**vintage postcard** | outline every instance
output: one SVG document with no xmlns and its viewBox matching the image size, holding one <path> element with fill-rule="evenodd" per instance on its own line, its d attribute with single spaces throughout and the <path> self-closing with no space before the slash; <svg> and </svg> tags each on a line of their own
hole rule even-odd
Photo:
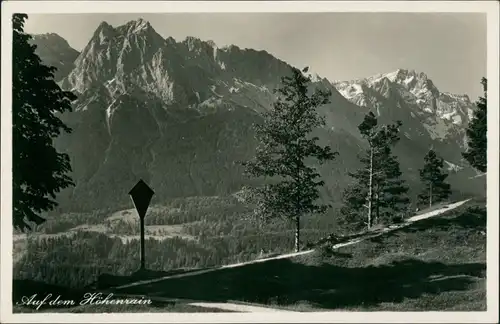
<svg viewBox="0 0 500 324">
<path fill-rule="evenodd" d="M 498 322 L 498 206 L 499 2 L 421 2 L 261 1 L 257 2 L 39 1 L 7 1 L 2 3 L 1 209 L 1 322 L 134 322 Z"/>
</svg>

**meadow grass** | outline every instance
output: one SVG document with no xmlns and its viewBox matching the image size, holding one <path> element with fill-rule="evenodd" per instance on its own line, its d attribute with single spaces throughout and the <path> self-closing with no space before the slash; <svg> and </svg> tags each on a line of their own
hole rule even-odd
<svg viewBox="0 0 500 324">
<path fill-rule="evenodd" d="M 484 310 L 486 306 L 486 216 L 484 208 L 469 204 L 439 216 L 423 220 L 389 233 L 332 251 L 326 246 L 310 254 L 288 259 L 275 260 L 193 276 L 166 280 L 125 289 L 122 293 L 147 294 L 151 296 L 173 297 L 216 302 L 237 301 L 303 311 L 337 310 L 374 311 L 392 310 L 397 311 L 464 310 Z"/>
<path fill-rule="evenodd" d="M 288 259 L 281 259 L 220 270 L 193 276 L 170 279 L 117 290 L 119 294 L 145 295 L 153 299 L 176 300 L 172 302 L 155 302 L 151 305 L 125 306 L 121 305 L 79 306 L 62 309 L 41 309 L 45 312 L 76 312 L 80 313 L 127 312 L 214 312 L 219 310 L 188 305 L 186 301 L 225 302 L 238 303 L 300 311 L 477 311 L 486 310 L 486 214 L 484 203 L 470 203 L 438 216 L 416 222 L 410 225 L 352 245 L 333 250 L 326 245 L 309 254 Z M 13 300 L 28 292 L 42 295 L 49 292 L 61 294 L 65 298 L 80 299 L 84 291 L 48 285 L 25 280 L 14 282 Z M 153 278 L 168 273 L 147 271 L 128 278 L 116 278 L 121 284 L 146 277 Z M 15 312 L 29 312 L 34 310 L 23 307 L 14 307 Z M 113 291 L 110 278 L 102 278 L 104 282 L 109 280 L 106 291 Z M 91 289 L 101 289 L 105 287 L 85 287 L 85 293 Z M 167 274 L 181 273 L 188 270 L 180 269 Z"/>
</svg>

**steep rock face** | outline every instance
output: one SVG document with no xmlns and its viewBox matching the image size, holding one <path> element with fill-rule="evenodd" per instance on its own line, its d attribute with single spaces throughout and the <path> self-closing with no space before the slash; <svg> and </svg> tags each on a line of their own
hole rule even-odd
<svg viewBox="0 0 500 324">
<path fill-rule="evenodd" d="M 425 73 L 418 73 L 413 70 L 400 69 L 391 73 L 381 74 L 363 79 L 350 81 L 334 82 L 335 86 L 344 97 L 355 104 L 375 110 L 382 118 L 399 119 L 403 121 L 406 138 L 418 138 L 417 142 L 428 148 L 432 146 L 440 152 L 449 162 L 457 164 L 464 164 L 459 153 L 465 149 L 465 130 L 472 116 L 472 112 L 475 106 L 466 95 L 456 95 L 439 91 Z"/>
<path fill-rule="evenodd" d="M 172 197 L 200 195 L 222 195 L 237 191 L 242 185 L 255 181 L 243 177 L 240 162 L 253 157 L 256 145 L 251 124 L 261 122 L 260 113 L 270 108 L 274 100 L 273 89 L 279 86 L 280 77 L 290 73 L 290 66 L 266 52 L 232 46 L 219 48 L 212 42 L 189 37 L 180 43 L 171 38 L 163 39 L 147 21 L 140 19 L 115 28 L 103 22 L 75 61 L 75 67 L 61 82 L 62 88 L 74 90 L 78 95 L 73 112 L 62 117 L 74 130 L 72 134 L 60 137 L 57 141 L 58 148 L 70 154 L 76 186 L 64 192 L 59 198 L 62 210 L 85 210 L 129 205 L 128 191 L 140 177 L 152 185 L 156 193 L 154 200 L 159 201 Z M 376 107 L 383 121 L 402 120 L 408 136 L 404 136 L 397 152 L 409 180 L 417 179 L 417 169 L 429 146 L 438 143 L 412 115 L 420 106 L 413 97 L 404 98 L 391 74 L 371 83 L 351 83 L 352 88 L 361 87 L 363 98 L 345 97 L 345 88 L 315 74 L 313 86 L 332 91 L 331 103 L 320 108 L 320 113 L 326 118 L 326 126 L 316 131 L 321 142 L 340 152 L 340 158 L 319 168 L 326 182 L 321 198 L 330 202 L 339 200 L 341 191 L 351 179 L 346 174 L 358 166 L 357 155 L 366 144 L 361 140 L 357 126 L 370 107 Z M 451 153 L 446 159 L 452 163 L 459 164 Z M 430 83 L 422 83 L 421 88 L 430 87 Z"/>
<path fill-rule="evenodd" d="M 36 52 L 45 64 L 56 67 L 58 69 L 55 73 L 55 80 L 59 81 L 68 75 L 74 69 L 74 62 L 80 53 L 71 47 L 65 39 L 54 33 L 46 34 L 32 35 L 31 43 L 37 46 Z"/>
<path fill-rule="evenodd" d="M 100 25 L 87 45 L 75 62 L 75 68 L 61 83 L 63 88 L 75 90 L 79 98 L 74 104 L 75 111 L 63 117 L 74 130 L 72 134 L 58 139 L 58 146 L 71 155 L 76 187 L 64 193 L 61 201 L 64 208 L 77 209 L 96 208 L 128 202 L 127 191 L 139 177 L 148 180 L 157 192 L 156 199 L 180 196 L 225 194 L 239 190 L 242 185 L 251 181 L 243 177 L 240 162 L 253 157 L 255 145 L 251 124 L 262 121 L 259 113 L 270 108 L 275 98 L 272 90 L 277 87 L 281 76 L 290 73 L 290 66 L 266 52 L 240 48 L 233 46 L 219 48 L 212 42 L 189 37 L 180 43 L 170 38 L 163 40 L 146 21 L 138 20 L 116 28 L 104 23 Z M 318 132 L 322 140 L 335 148 L 359 146 L 356 128 L 357 122 L 362 116 L 358 108 L 343 98 L 326 79 L 317 78 L 317 86 L 327 87 L 334 92 L 331 104 L 321 110 L 329 125 Z M 344 170 L 331 167 L 323 171 L 339 179 L 323 192 L 326 197 L 330 196 L 342 182 Z"/>
</svg>

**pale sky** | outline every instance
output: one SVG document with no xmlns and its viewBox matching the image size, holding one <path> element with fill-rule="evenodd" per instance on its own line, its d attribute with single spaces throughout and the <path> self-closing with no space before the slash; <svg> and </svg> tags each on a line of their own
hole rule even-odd
<svg viewBox="0 0 500 324">
<path fill-rule="evenodd" d="M 181 13 L 137 14 L 72 14 L 30 15 L 24 29 L 30 33 L 56 33 L 66 39 L 73 48 L 80 50 L 85 46 L 100 22 L 105 21 L 115 27 L 139 18 L 147 20 L 160 35 L 182 41 L 187 36 L 194 36 L 204 40 L 212 40 L 219 46 L 234 44 L 240 47 L 267 51 L 277 57 L 297 67 L 309 66 L 311 70 L 330 80 L 349 80 L 392 71 L 401 68 L 425 72 L 441 91 L 468 95 L 474 102 L 482 92 L 480 80 L 486 74 L 486 15 L 479 13 L 260 13 Z"/>
</svg>

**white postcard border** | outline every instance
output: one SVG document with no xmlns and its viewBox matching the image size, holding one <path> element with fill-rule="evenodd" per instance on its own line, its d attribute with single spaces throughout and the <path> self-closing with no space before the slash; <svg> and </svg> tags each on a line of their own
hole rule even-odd
<svg viewBox="0 0 500 324">
<path fill-rule="evenodd" d="M 1 69 L 2 73 L 1 104 L 1 216 L 1 269 L 0 322 L 11 323 L 34 323 L 121 322 L 125 323 L 140 322 L 144 323 L 163 322 L 193 323 L 214 322 L 229 323 L 258 322 L 320 323 L 347 322 L 399 323 L 404 322 L 423 323 L 428 322 L 459 323 L 498 323 L 498 248 L 499 210 L 498 206 L 499 122 L 499 3 L 494 1 L 322 1 L 138 1 L 2 1 L 2 52 Z M 12 165 L 11 102 L 12 28 L 11 15 L 16 12 L 29 13 L 108 13 L 215 12 L 377 12 L 474 12 L 487 14 L 487 59 L 488 99 L 488 122 L 487 227 L 487 312 L 358 312 L 296 313 L 172 313 L 58 314 L 39 313 L 27 314 L 12 314 L 12 187 Z"/>
</svg>

